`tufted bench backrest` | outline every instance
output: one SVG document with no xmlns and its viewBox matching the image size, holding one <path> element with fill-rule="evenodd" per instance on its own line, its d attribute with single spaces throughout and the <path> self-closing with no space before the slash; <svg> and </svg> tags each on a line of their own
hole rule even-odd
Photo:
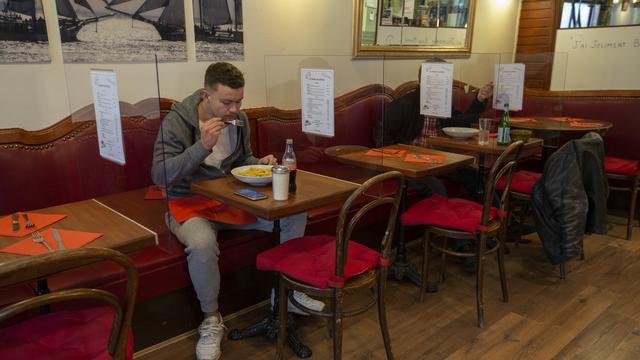
<svg viewBox="0 0 640 360">
<path fill-rule="evenodd" d="M 84 108 L 73 114 L 73 119 L 86 120 L 73 122 L 71 116 L 40 132 L 27 132 L 16 129 L 0 143 L 0 162 L 3 176 L 0 182 L 0 214 L 46 207 L 139 188 L 151 184 L 150 174 L 153 146 L 159 126 L 161 113 L 163 117 L 172 102 L 164 100 L 164 108 L 158 113 L 158 99 L 150 99 L 142 101 L 134 106 L 127 104 L 121 104 L 123 136 L 126 160 L 126 165 L 122 166 L 101 158 L 98 150 L 96 129 L 92 107 Z M 145 114 L 147 115 L 132 115 L 132 113 Z"/>
</svg>

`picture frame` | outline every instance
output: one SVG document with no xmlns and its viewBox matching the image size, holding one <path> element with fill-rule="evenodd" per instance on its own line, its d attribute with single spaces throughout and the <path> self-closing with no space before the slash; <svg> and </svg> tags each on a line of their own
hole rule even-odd
<svg viewBox="0 0 640 360">
<path fill-rule="evenodd" d="M 476 0 L 354 0 L 353 29 L 353 57 L 379 57 L 422 58 L 426 56 L 454 57 L 469 56 L 471 49 L 474 17 Z"/>
</svg>

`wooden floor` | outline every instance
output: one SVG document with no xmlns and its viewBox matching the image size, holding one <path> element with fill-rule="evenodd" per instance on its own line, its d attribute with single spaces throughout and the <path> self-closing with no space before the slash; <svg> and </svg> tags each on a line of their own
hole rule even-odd
<svg viewBox="0 0 640 360">
<path fill-rule="evenodd" d="M 427 294 L 424 304 L 417 301 L 418 288 L 405 282 L 388 281 L 387 305 L 389 326 L 394 356 L 400 359 L 640 359 L 640 229 L 635 227 L 632 241 L 623 240 L 624 226 L 614 224 L 607 236 L 594 235 L 585 238 L 586 261 L 575 260 L 568 265 L 567 281 L 560 280 L 558 269 L 550 265 L 534 235 L 526 237 L 535 241 L 515 248 L 511 245 L 507 260 L 507 272 L 510 295 L 509 303 L 502 302 L 495 258 L 488 260 L 488 273 L 485 279 L 485 307 L 486 327 L 483 331 L 476 327 L 475 276 L 465 276 L 455 258 L 450 261 L 447 268 L 448 278 L 436 294 Z M 375 308 L 367 313 L 344 321 L 343 359 L 385 359 Z M 331 359 L 331 341 L 324 320 L 310 317 L 298 318 L 297 323 L 301 337 L 313 350 L 313 359 Z M 239 341 L 223 340 L 223 359 L 274 359 L 275 344 L 261 337 Z M 135 355 L 139 359 L 193 359 L 197 335 L 192 332 Z M 267 314 L 263 307 L 226 322 L 229 328 L 243 327 Z M 422 247 L 416 242 L 409 250 L 416 255 Z M 293 353 L 287 348 L 286 357 L 296 359 Z M 620 225 L 623 219 L 612 219 Z"/>
</svg>

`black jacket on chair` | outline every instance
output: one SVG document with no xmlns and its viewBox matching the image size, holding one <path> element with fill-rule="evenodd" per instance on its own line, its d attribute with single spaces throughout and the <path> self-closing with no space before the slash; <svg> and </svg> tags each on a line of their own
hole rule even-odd
<svg viewBox="0 0 640 360">
<path fill-rule="evenodd" d="M 554 153 L 545 164 L 542 176 L 533 189 L 532 200 L 536 223 L 536 228 L 544 249 L 552 264 L 562 263 L 580 254 L 584 232 L 604 234 L 607 230 L 606 207 L 608 195 L 608 185 L 604 170 L 604 150 L 602 137 L 592 132 L 579 139 L 568 142 Z"/>
</svg>

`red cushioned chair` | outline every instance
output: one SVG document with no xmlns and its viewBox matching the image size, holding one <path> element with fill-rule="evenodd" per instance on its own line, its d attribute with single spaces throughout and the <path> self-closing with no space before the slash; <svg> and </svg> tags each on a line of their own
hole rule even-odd
<svg viewBox="0 0 640 360">
<path fill-rule="evenodd" d="M 626 183 L 629 185 L 624 187 L 620 186 L 610 186 L 609 190 L 626 191 L 631 193 L 627 225 L 627 234 L 626 239 L 631 241 L 632 232 L 632 228 L 636 210 L 636 203 L 638 191 L 640 184 L 640 165 L 638 160 L 629 160 L 610 157 L 605 157 L 605 171 L 608 179 L 615 180 Z"/>
<path fill-rule="evenodd" d="M 528 213 L 531 200 L 531 196 L 533 188 L 542 175 L 541 173 L 526 171 L 527 170 L 516 171 L 513 176 L 509 192 L 509 213 L 515 216 L 512 212 L 514 203 L 519 201 L 521 204 L 520 219 L 519 219 L 521 226 L 525 224 L 526 217 Z M 496 190 L 503 191 L 506 184 L 506 178 L 502 177 L 498 182 L 496 186 Z M 517 247 L 521 239 L 522 233 L 520 232 L 515 240 L 515 244 Z"/>
<path fill-rule="evenodd" d="M 483 204 L 464 199 L 448 198 L 436 195 L 418 202 L 402 215 L 402 224 L 407 225 L 426 225 L 424 242 L 423 267 L 420 295 L 420 301 L 423 301 L 428 281 L 429 262 L 431 247 L 438 249 L 442 255 L 442 266 L 440 281 L 444 281 L 446 255 L 462 257 L 475 257 L 477 261 L 476 299 L 477 303 L 477 323 L 480 328 L 484 328 L 483 290 L 484 262 L 486 255 L 496 252 L 497 256 L 503 296 L 503 301 L 508 302 L 508 295 L 504 262 L 504 243 L 506 236 L 506 226 L 504 226 L 508 207 L 508 194 L 515 166 L 523 143 L 519 141 L 510 145 L 498 158 L 491 168 L 485 187 Z M 476 251 L 468 252 L 451 251 L 447 246 L 448 238 L 453 238 L 472 241 Z M 505 176 L 505 190 L 501 197 L 501 209 L 491 207 L 497 181 Z M 487 249 L 487 238 L 498 236 L 497 246 Z M 435 244 L 436 237 L 443 238 L 440 245 Z"/>
<path fill-rule="evenodd" d="M 38 358 L 59 359 L 131 359 L 133 355 L 133 338 L 130 329 L 138 281 L 137 270 L 129 258 L 114 250 L 98 248 L 84 248 L 58 251 L 16 260 L 5 264 L 0 269 L 0 287 L 7 287 L 41 280 L 60 272 L 98 261 L 112 261 L 123 267 L 127 274 L 126 298 L 122 302 L 113 294 L 104 290 L 83 288 L 57 291 L 27 299 L 5 307 L 0 312 L 0 341 L 0 359 L 34 359 Z M 26 311 L 59 302 L 68 302 L 66 305 L 74 310 L 62 310 L 40 315 L 35 315 L 24 319 Z M 76 309 L 78 304 L 86 304 L 88 300 L 97 303 L 105 303 L 110 306 L 104 306 Z M 10 323 L 6 320 L 18 314 L 23 316 L 13 318 Z"/>
<path fill-rule="evenodd" d="M 377 303 L 380 323 L 387 359 L 393 358 L 386 320 L 384 293 L 389 263 L 389 256 L 403 184 L 403 176 L 397 170 L 378 175 L 368 180 L 352 193 L 341 208 L 335 235 L 306 236 L 290 240 L 276 247 L 259 254 L 257 258 L 257 269 L 279 272 L 279 330 L 276 358 L 280 358 L 286 337 L 287 311 L 287 297 L 296 306 L 307 313 L 330 318 L 332 323 L 333 343 L 333 359 L 340 359 L 342 344 L 342 318 L 363 313 Z M 373 209 L 385 209 L 389 214 L 385 232 L 381 236 L 380 250 L 375 250 L 361 244 L 350 241 L 352 231 L 363 216 Z M 328 306 L 321 312 L 308 309 L 296 302 L 292 295 L 294 290 L 325 299 Z M 343 307 L 343 299 L 345 292 L 358 288 L 368 288 L 370 297 L 366 303 L 348 310 Z M 381 185 L 384 180 L 395 180 L 396 190 L 392 196 L 381 197 L 367 194 L 367 190 Z M 361 203 L 362 198 L 369 200 L 349 220 L 347 217 L 354 203 Z"/>
</svg>

